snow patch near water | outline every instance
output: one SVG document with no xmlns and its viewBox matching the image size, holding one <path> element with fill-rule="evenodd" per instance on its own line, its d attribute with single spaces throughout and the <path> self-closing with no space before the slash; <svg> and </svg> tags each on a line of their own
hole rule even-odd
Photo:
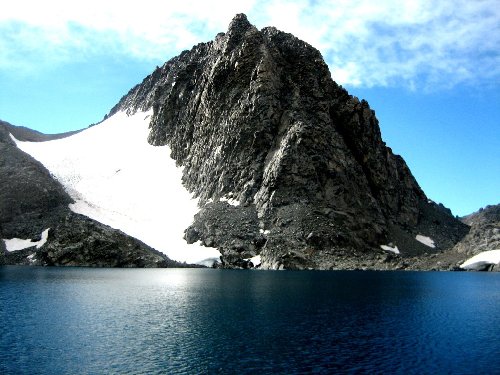
<svg viewBox="0 0 500 375">
<path fill-rule="evenodd" d="M 434 240 L 429 237 L 419 234 L 417 235 L 416 235 L 415 239 L 425 245 L 432 248 L 435 248 L 435 245 Z"/>
<path fill-rule="evenodd" d="M 256 256 L 250 258 L 244 259 L 244 260 L 252 262 L 253 266 L 256 267 L 260 266 L 261 262 L 261 257 L 260 255 L 256 255 Z"/>
<path fill-rule="evenodd" d="M 42 232 L 40 241 L 33 241 L 30 239 L 23 239 L 17 238 L 7 239 L 3 239 L 6 247 L 6 250 L 10 252 L 15 251 L 24 250 L 24 249 L 36 246 L 37 249 L 41 248 L 47 241 L 50 227 Z"/>
<path fill-rule="evenodd" d="M 129 117 L 123 112 L 119 112 L 100 123 L 68 138 L 45 142 L 25 142 L 15 141 L 18 147 L 40 161 L 63 186 L 76 202 L 69 207 L 73 211 L 120 230 L 144 242 L 175 260 L 195 263 L 210 258 L 217 258 L 221 255 L 216 249 L 187 244 L 183 238 L 184 231 L 192 222 L 194 214 L 198 211 L 198 200 L 193 198 L 181 183 L 182 169 L 177 167 L 174 160 L 170 158 L 170 149 L 166 146 L 152 146 L 147 142 L 148 130 L 151 112 L 139 112 Z"/>
<path fill-rule="evenodd" d="M 464 262 L 460 267 L 464 269 L 473 270 L 484 270 L 487 266 L 492 265 L 500 264 L 500 249 L 496 249 L 498 250 L 493 250 L 482 252 L 472 257 Z"/>
<path fill-rule="evenodd" d="M 253 263 L 254 267 L 256 267 L 260 265 L 261 263 L 261 256 L 259 255 L 257 255 L 249 259 Z"/>
</svg>

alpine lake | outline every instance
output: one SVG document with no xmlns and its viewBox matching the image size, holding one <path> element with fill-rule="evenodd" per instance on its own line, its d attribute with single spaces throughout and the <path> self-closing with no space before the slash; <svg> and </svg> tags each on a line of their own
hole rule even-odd
<svg viewBox="0 0 500 375">
<path fill-rule="evenodd" d="M 239 374 L 246 373 L 319 374 L 354 373 L 445 374 L 500 374 L 500 273 L 376 271 L 247 271 L 204 269 L 107 269 L 0 266 L 0 374 Z"/>
</svg>

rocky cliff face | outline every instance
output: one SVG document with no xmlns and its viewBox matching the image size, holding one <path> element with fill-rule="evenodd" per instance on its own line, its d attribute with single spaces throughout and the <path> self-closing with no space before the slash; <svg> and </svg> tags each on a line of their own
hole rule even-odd
<svg viewBox="0 0 500 375">
<path fill-rule="evenodd" d="M 248 265 L 247 259 L 260 254 L 263 268 L 342 268 L 347 259 L 357 265 L 387 262 L 387 257 L 379 246 L 385 244 L 397 246 L 403 256 L 414 256 L 451 247 L 467 233 L 467 227 L 454 218 L 450 213 L 428 200 L 401 157 L 393 154 L 383 141 L 375 114 L 366 101 L 360 101 L 334 82 L 319 51 L 293 36 L 270 27 L 258 31 L 241 13 L 233 19 L 227 32 L 218 34 L 214 41 L 200 44 L 165 63 L 127 94 L 109 114 L 124 110 L 130 112 L 152 108 L 154 112 L 150 127 L 149 142 L 156 145 L 168 144 L 177 163 L 184 167 L 183 184 L 200 199 L 202 209 L 185 233 L 189 242 L 199 240 L 222 251 L 222 263 L 228 267 Z M 436 246 L 432 248 L 416 240 L 418 234 L 431 237 Z M 226 199 L 238 202 L 237 206 L 227 204 Z"/>
<path fill-rule="evenodd" d="M 16 127 L 4 122 L 0 122 L 0 264 L 70 265 L 77 266 L 134 267 L 162 267 L 185 266 L 175 262 L 141 242 L 119 231 L 87 218 L 73 213 L 69 210 L 68 205 L 72 200 L 60 184 L 54 179 L 43 165 L 16 147 L 9 134 L 12 133 L 24 140 L 41 141 L 59 138 L 62 136 L 49 136 L 23 128 Z M 21 250 L 8 252 L 2 239 L 17 238 L 39 240 L 40 233 L 50 227 L 48 241 L 38 249 L 34 246 Z"/>
<path fill-rule="evenodd" d="M 470 226 L 470 232 L 452 249 L 457 253 L 466 255 L 468 258 L 481 252 L 500 249 L 500 204 L 497 205 L 487 206 L 475 213 L 467 216 L 462 219 L 464 223 Z"/>
</svg>

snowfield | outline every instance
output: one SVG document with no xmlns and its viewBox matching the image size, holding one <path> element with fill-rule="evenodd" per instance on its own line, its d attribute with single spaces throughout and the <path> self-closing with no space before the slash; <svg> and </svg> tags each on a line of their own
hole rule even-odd
<svg viewBox="0 0 500 375">
<path fill-rule="evenodd" d="M 37 249 L 41 248 L 46 242 L 48 238 L 49 228 L 48 228 L 41 233 L 41 239 L 38 241 L 33 241 L 30 239 L 23 239 L 17 238 L 7 239 L 3 239 L 7 251 L 11 252 L 12 251 L 24 250 L 24 249 L 36 246 Z"/>
<path fill-rule="evenodd" d="M 500 264 L 500 250 L 496 250 L 484 251 L 470 258 L 463 263 L 460 267 L 464 269 L 473 270 L 483 270 L 486 266 L 491 265 L 495 265 Z"/>
<path fill-rule="evenodd" d="M 181 182 L 182 171 L 170 157 L 170 150 L 167 146 L 157 147 L 149 145 L 147 140 L 150 112 L 139 112 L 129 117 L 123 112 L 119 112 L 98 125 L 89 128 L 68 138 L 45 142 L 21 142 L 13 138 L 20 149 L 26 152 L 42 163 L 56 179 L 60 181 L 76 203 L 70 205 L 71 210 L 122 231 L 144 242 L 175 260 L 197 263 L 210 258 L 217 258 L 221 255 L 216 249 L 203 247 L 195 244 L 189 246 L 183 238 L 184 230 L 191 224 L 194 215 L 198 210 L 198 200 L 192 198 Z"/>
</svg>

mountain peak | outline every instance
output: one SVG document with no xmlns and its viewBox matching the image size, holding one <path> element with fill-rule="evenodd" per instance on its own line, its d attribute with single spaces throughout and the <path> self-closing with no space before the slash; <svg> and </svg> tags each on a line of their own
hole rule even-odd
<svg viewBox="0 0 500 375">
<path fill-rule="evenodd" d="M 239 13 L 234 16 L 229 25 L 228 30 L 228 31 L 235 30 L 245 30 L 253 26 L 248 20 L 247 16 L 243 13 Z"/>
<path fill-rule="evenodd" d="M 226 34 L 219 34 L 215 41 L 198 45 L 167 62 L 128 94 L 117 108 L 122 110 L 153 109 L 148 141 L 156 145 L 168 145 L 177 164 L 183 166 L 183 182 L 186 188 L 199 198 L 202 210 L 186 233 L 187 240 L 219 248 L 227 265 L 236 265 L 253 256 L 262 255 L 263 267 L 273 268 L 286 267 L 332 268 L 339 251 L 344 254 L 372 249 L 372 254 L 382 251 L 380 245 L 394 244 L 405 255 L 418 255 L 430 250 L 415 239 L 419 234 L 431 237 L 440 249 L 448 248 L 463 235 L 465 226 L 430 204 L 402 158 L 392 153 L 382 140 L 378 120 L 366 101 L 355 98 L 332 80 L 327 66 L 318 50 L 290 34 L 272 28 L 256 29 L 242 13 L 233 18 Z M 228 199 L 241 205 L 234 207 L 226 203 Z M 272 233 L 263 236 L 259 229 Z"/>
<path fill-rule="evenodd" d="M 241 13 L 235 16 L 230 23 L 228 27 L 227 33 L 225 34 L 227 39 L 227 45 L 231 47 L 241 44 L 241 42 L 245 37 L 249 31 L 258 32 L 257 28 L 249 22 L 245 14 Z"/>
</svg>

